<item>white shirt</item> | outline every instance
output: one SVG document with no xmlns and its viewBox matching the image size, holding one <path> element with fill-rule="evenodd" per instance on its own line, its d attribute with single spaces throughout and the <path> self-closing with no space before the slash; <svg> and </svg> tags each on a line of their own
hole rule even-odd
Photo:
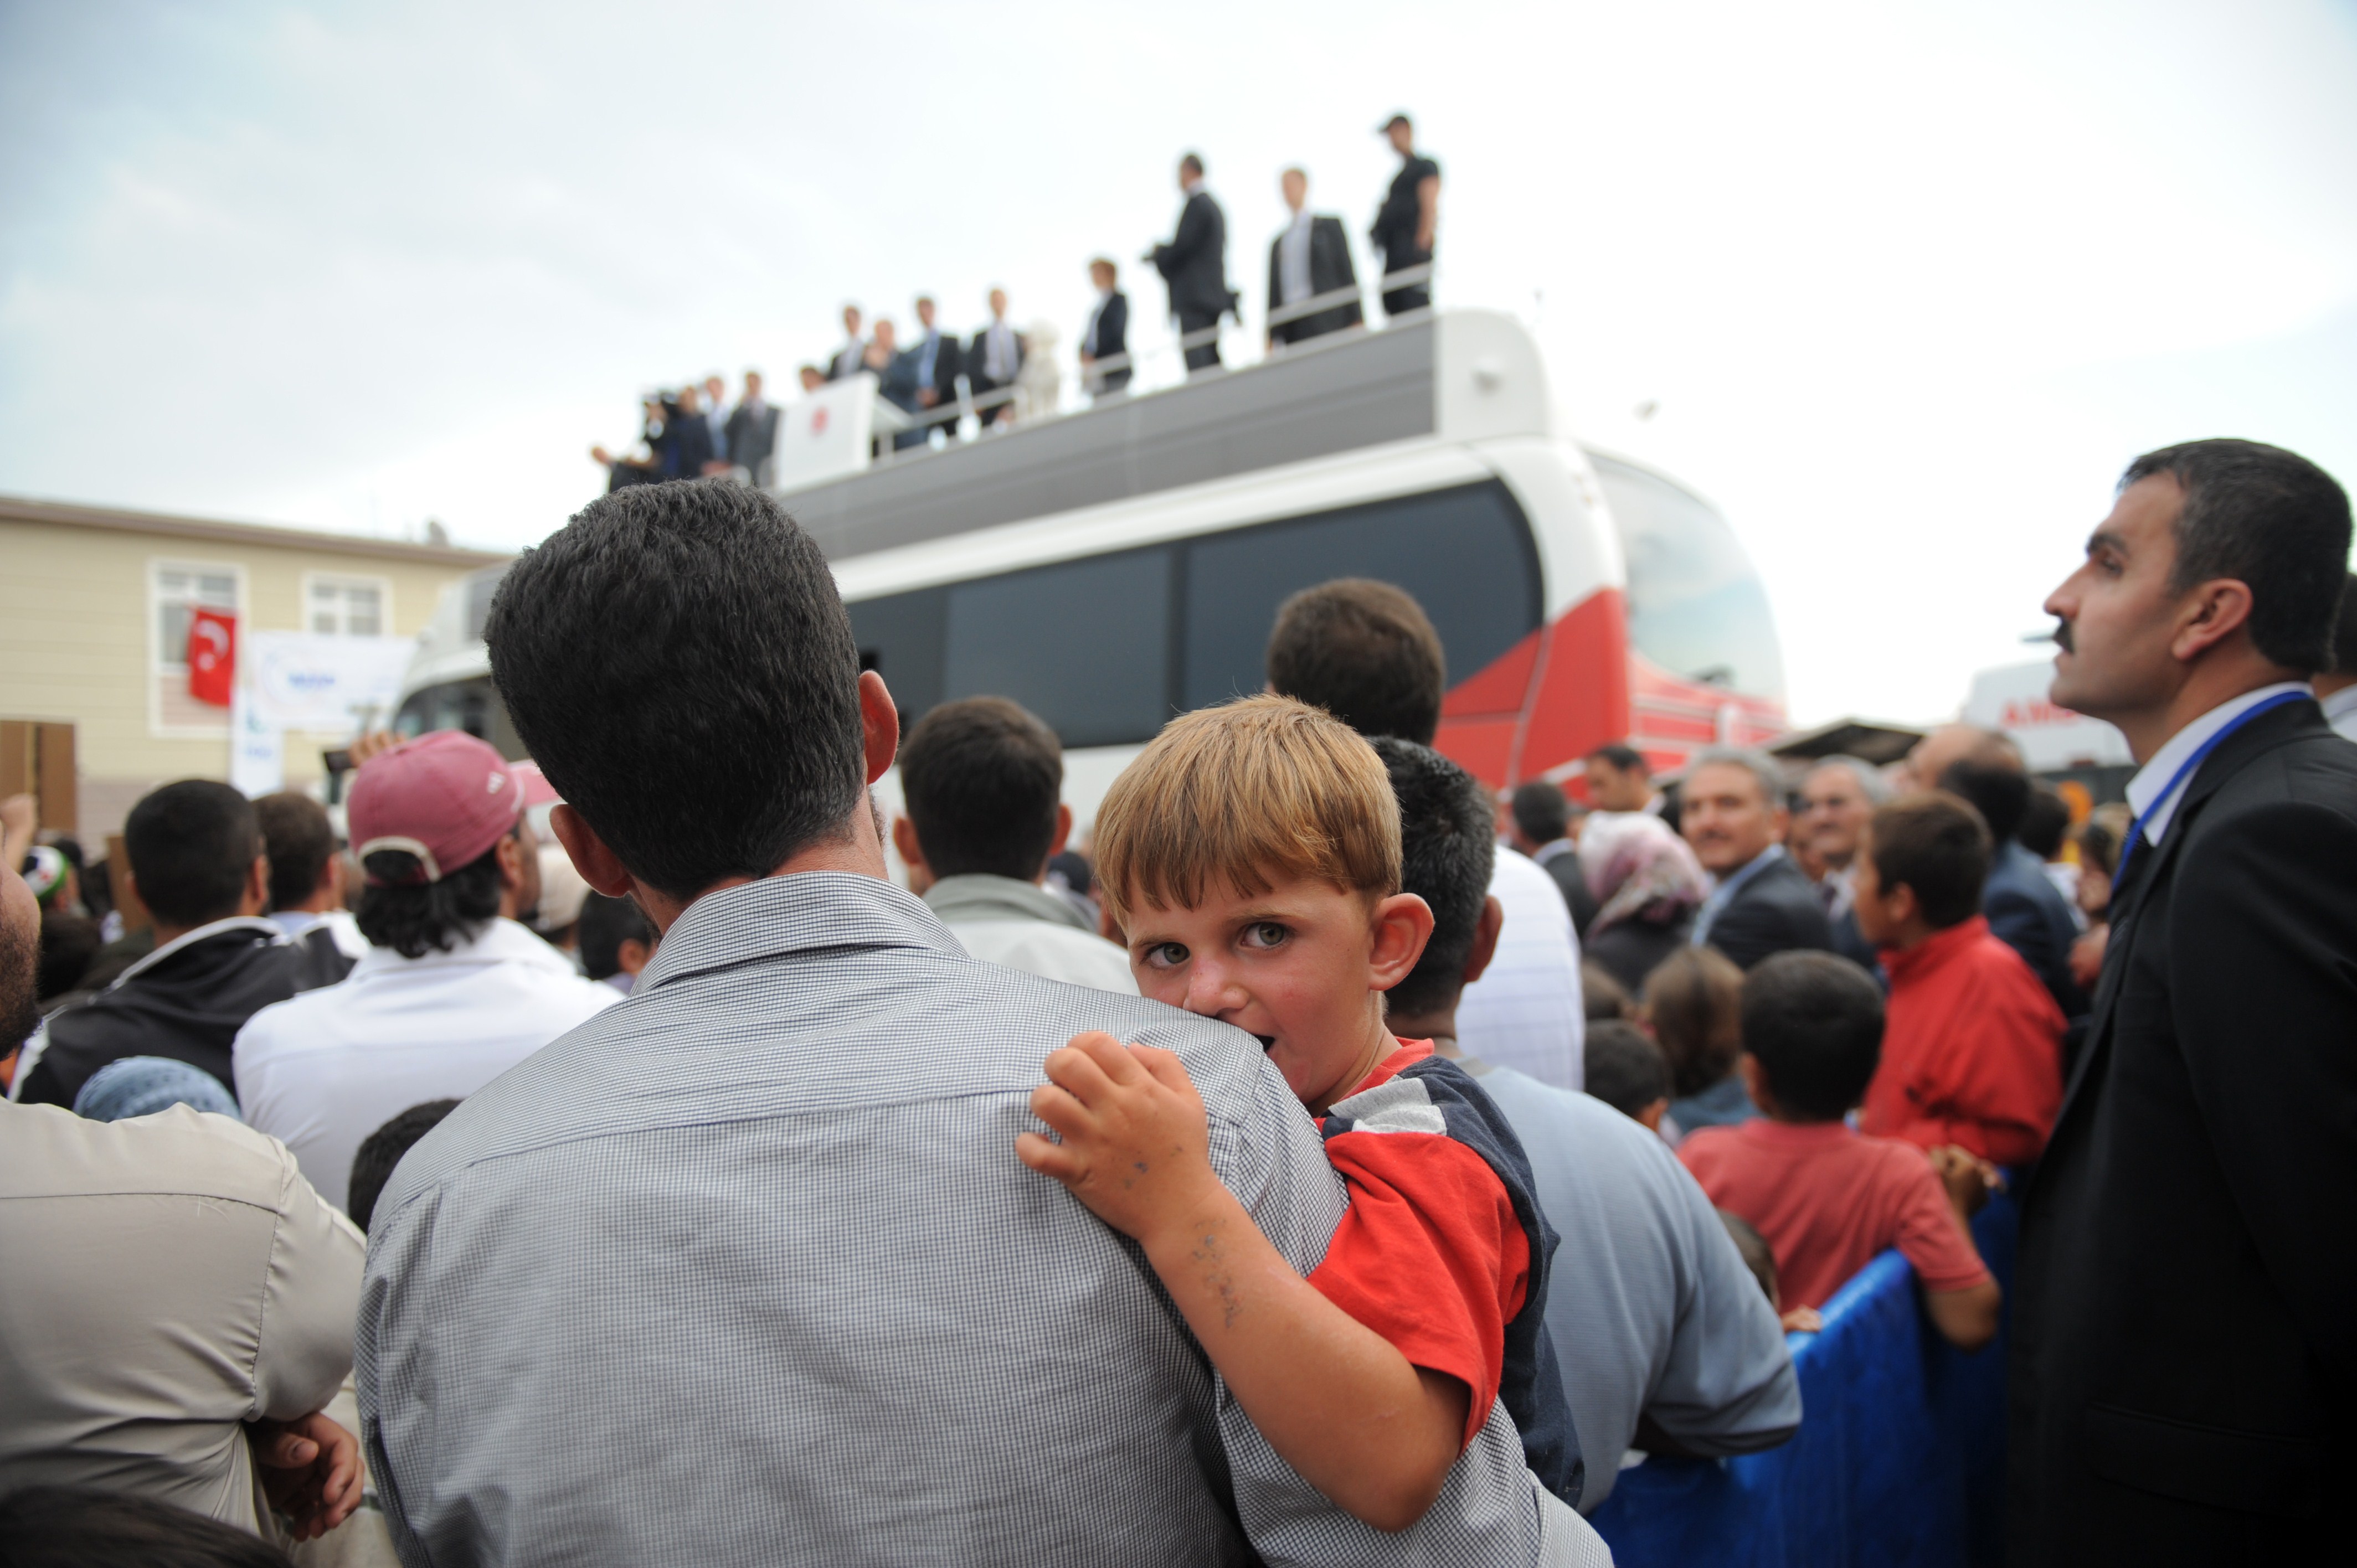
<svg viewBox="0 0 2357 1568">
<path fill-rule="evenodd" d="M 2347 739 L 2357 740 L 2357 685 L 2343 688 L 2320 700 L 2324 716 L 2334 730 Z"/>
<path fill-rule="evenodd" d="M 1100 937 L 1037 920 L 1015 919 L 945 922 L 947 928 L 974 958 L 1059 982 L 1131 995 L 1139 993 L 1124 950 Z"/>
<path fill-rule="evenodd" d="M 365 956 L 370 950 L 370 943 L 360 931 L 355 918 L 349 910 L 334 909 L 324 913 L 296 910 L 274 911 L 265 917 L 290 938 L 299 940 L 313 928 L 324 924 L 329 929 L 335 947 L 346 956 L 357 960 Z"/>
<path fill-rule="evenodd" d="M 1278 241 L 1280 305 L 1290 305 L 1311 296 L 1310 247 L 1312 216 L 1305 206 L 1297 215 Z"/>
<path fill-rule="evenodd" d="M 2310 693 L 2305 682 L 2285 682 L 2246 692 L 2216 706 L 2187 724 L 2153 754 L 2126 787 L 2126 800 L 2136 818 L 2145 822 L 2144 836 L 2147 843 L 2158 848 L 2191 779 L 2188 778 L 2165 800 L 2159 799 L 2186 760 L 2212 737 L 2250 708 L 2282 693 Z"/>
<path fill-rule="evenodd" d="M 361 1143 L 399 1112 L 436 1099 L 464 1098 L 580 1023 L 622 999 L 612 987 L 578 976 L 568 959 L 515 921 L 495 918 L 471 941 L 411 961 L 388 949 L 371 948 L 342 983 L 306 993 L 257 1012 L 240 1031 L 232 1050 L 236 1090 L 247 1124 L 285 1141 L 313 1187 L 339 1210 L 345 1206 L 352 1161 Z"/>
<path fill-rule="evenodd" d="M 1501 848 L 1495 856 L 1490 894 L 1499 898 L 1505 915 L 1495 955 L 1488 971 L 1462 993 L 1457 1015 L 1458 1043 L 1465 1054 L 1515 1069 L 1554 1087 L 1577 1090 L 1584 1086 L 1584 1017 L 1578 943 L 1563 895 L 1546 870 L 1519 854 Z"/>
</svg>

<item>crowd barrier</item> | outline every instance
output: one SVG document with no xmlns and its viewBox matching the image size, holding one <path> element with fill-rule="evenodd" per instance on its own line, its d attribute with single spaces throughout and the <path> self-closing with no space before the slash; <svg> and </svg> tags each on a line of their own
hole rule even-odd
<svg viewBox="0 0 2357 1568">
<path fill-rule="evenodd" d="M 1652 1458 L 1621 1472 L 1613 1494 L 1590 1520 L 1623 1568 L 1992 1568 L 2002 1562 L 2006 1353 L 2018 1213 L 2010 1197 L 2000 1193 L 1975 1218 L 1975 1240 L 2009 1303 L 1998 1337 L 1982 1351 L 1964 1356 L 1938 1336 L 1920 1307 L 1912 1270 L 1895 1251 L 1875 1259 L 1824 1305 L 1823 1332 L 1789 1337 L 1803 1393 L 1803 1423 L 1792 1441 L 1770 1452 L 1724 1460 Z"/>
</svg>

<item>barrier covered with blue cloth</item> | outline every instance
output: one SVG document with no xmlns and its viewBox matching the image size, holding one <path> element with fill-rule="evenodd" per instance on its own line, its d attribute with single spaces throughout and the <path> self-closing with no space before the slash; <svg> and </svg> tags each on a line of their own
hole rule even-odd
<svg viewBox="0 0 2357 1568">
<path fill-rule="evenodd" d="M 1912 1270 L 1895 1251 L 1876 1258 L 1824 1305 L 1823 1332 L 1789 1336 L 1803 1394 L 1803 1420 L 1794 1438 L 1773 1451 L 1723 1460 L 1650 1459 L 1621 1473 L 1613 1494 L 1591 1519 L 1621 1568 L 1986 1568 L 2002 1561 L 2006 1326 L 1991 1345 L 1967 1357 L 1942 1339 L 1921 1308 Z M 1972 1226 L 1976 1244 L 2010 1303 L 2018 1212 L 2008 1195 L 1994 1196 Z"/>
</svg>

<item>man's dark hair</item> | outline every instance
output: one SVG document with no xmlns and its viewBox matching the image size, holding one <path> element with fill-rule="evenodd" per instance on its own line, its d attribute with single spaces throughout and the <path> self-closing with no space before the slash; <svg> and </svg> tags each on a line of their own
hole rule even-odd
<svg viewBox="0 0 2357 1568">
<path fill-rule="evenodd" d="M 416 857 L 403 850 L 381 850 L 368 856 L 362 866 L 369 877 L 355 911 L 355 923 L 370 942 L 415 960 L 429 950 L 448 951 L 472 939 L 484 924 L 499 916 L 502 887 L 496 844 L 477 860 L 431 884 L 418 879 L 421 868 Z"/>
<path fill-rule="evenodd" d="M 2071 826 L 2071 808 L 2057 790 L 2041 783 L 2033 783 L 2026 811 L 2016 829 L 2015 839 L 2043 861 L 2051 862 L 2060 854 Z"/>
<path fill-rule="evenodd" d="M 1199 177 L 1204 174 L 1204 164 L 1200 156 L 1192 151 L 1182 156 L 1180 162 L 1181 168 Z"/>
<path fill-rule="evenodd" d="M 2339 596 L 2330 646 L 2330 673 L 2357 677 L 2357 574 L 2349 574 Z"/>
<path fill-rule="evenodd" d="M 1658 1046 L 1632 1024 L 1615 1020 L 1594 1025 L 1587 1030 L 1584 1047 L 1585 1087 L 1587 1093 L 1633 1119 L 1653 1103 L 1668 1099 L 1672 1083 L 1669 1064 Z"/>
<path fill-rule="evenodd" d="M 1566 799 L 1559 786 L 1544 779 L 1531 779 L 1517 787 L 1512 794 L 1510 810 L 1516 826 L 1524 837 L 1542 846 L 1564 838 L 1568 831 L 1569 814 Z"/>
<path fill-rule="evenodd" d="M 1936 782 L 1939 789 L 1971 804 L 1979 815 L 1994 844 L 2001 845 L 2013 840 L 2029 809 L 2033 785 L 2024 771 L 2007 764 L 1966 758 L 1949 765 Z"/>
<path fill-rule="evenodd" d="M 227 784 L 207 779 L 186 779 L 160 787 L 135 803 L 124 822 L 124 843 L 141 900 L 159 922 L 190 929 L 237 914 L 254 861 L 264 852 L 254 810 L 248 799 Z"/>
<path fill-rule="evenodd" d="M 608 897 L 592 889 L 586 892 L 576 928 L 576 944 L 587 978 L 604 982 L 621 971 L 620 950 L 625 941 L 637 940 L 652 949 L 657 940 L 652 925 L 631 899 Z"/>
<path fill-rule="evenodd" d="M 461 1103 L 457 1099 L 442 1099 L 415 1105 L 393 1116 L 363 1139 L 356 1151 L 348 1186 L 347 1214 L 364 1231 L 368 1230 L 379 1197 L 404 1155 Z"/>
<path fill-rule="evenodd" d="M 42 929 L 0 917 L 0 1038 L 17 1043 L 30 1037 L 41 1019 L 38 1004 L 42 967 Z"/>
<path fill-rule="evenodd" d="M 38 970 L 35 992 L 38 1001 L 45 1002 L 76 989 L 84 975 L 89 972 L 103 944 L 97 921 L 53 908 L 41 912 Z M 0 1026 L 0 1038 L 21 1040 L 25 1036 L 9 1034 Z"/>
<path fill-rule="evenodd" d="M 1438 635 L 1416 600 L 1396 586 L 1369 579 L 1343 577 L 1296 593 L 1280 607 L 1266 650 L 1265 663 L 1270 690 L 1321 708 L 1366 736 L 1392 736 L 1429 746 L 1437 733 L 1447 681 L 1445 653 Z"/>
<path fill-rule="evenodd" d="M 1966 800 L 1945 792 L 1910 795 L 1876 809 L 1869 824 L 1871 859 L 1885 892 L 1900 884 L 1912 889 L 1923 918 L 1936 929 L 1950 929 L 1980 912 L 1993 849 L 1993 837 L 1978 811 Z"/>
<path fill-rule="evenodd" d="M 9 1568 L 288 1568 L 289 1558 L 257 1536 L 172 1504 L 134 1493 L 37 1485 L 16 1491 L 0 1501 L 0 1561 Z"/>
<path fill-rule="evenodd" d="M 2146 453 L 2131 463 L 2120 480 L 2120 489 L 2161 473 L 2175 477 L 2185 494 L 2175 529 L 2178 553 L 2170 587 L 2180 595 L 2206 581 L 2230 577 L 2243 582 L 2251 591 L 2250 636 L 2258 651 L 2273 663 L 2307 674 L 2330 667 L 2336 613 L 2345 585 L 2352 530 L 2351 505 L 2340 484 L 2312 462 L 2282 448 L 2244 440 L 2210 438 Z"/>
<path fill-rule="evenodd" d="M 1062 779 L 1061 748 L 1054 731 L 1020 705 L 1003 697 L 981 696 L 941 703 L 916 724 L 901 746 L 899 758 L 904 802 L 926 862 L 936 877 L 985 873 L 1028 883 L 1039 875 L 1054 842 Z"/>
<path fill-rule="evenodd" d="M 1591 1024 L 1633 1017 L 1636 1010 L 1633 998 L 1620 979 L 1609 971 L 1591 961 L 1581 965 L 1581 986 L 1585 1021 Z"/>
<path fill-rule="evenodd" d="M 726 875 L 766 876 L 802 848 L 850 832 L 865 789 L 865 746 L 856 647 L 832 575 L 819 547 L 767 492 L 724 479 L 672 481 L 618 491 L 590 503 L 546 542 L 522 554 L 500 585 L 485 629 L 493 677 L 517 731 L 554 787 L 640 880 L 677 898 L 693 897 Z"/>
<path fill-rule="evenodd" d="M 1394 736 L 1379 736 L 1371 741 L 1389 773 L 1401 816 L 1403 890 L 1422 897 L 1432 909 L 1436 926 L 1414 971 L 1388 993 L 1388 1010 L 1402 1016 L 1422 1015 L 1450 1004 L 1460 993 L 1488 891 L 1496 851 L 1493 815 L 1487 789 L 1461 767 L 1426 746 Z"/>
<path fill-rule="evenodd" d="M 281 791 L 258 798 L 253 804 L 270 865 L 269 895 L 273 908 L 291 908 L 312 897 L 337 847 L 333 826 L 323 805 L 298 791 Z"/>
<path fill-rule="evenodd" d="M 1742 1046 L 1759 1063 L 1778 1108 L 1798 1121 L 1836 1122 L 1860 1101 L 1878 1065 L 1884 1025 L 1884 1002 L 1880 992 L 1863 969 L 1849 960 L 1824 951 L 1793 950 L 1773 955 L 1749 972 L 1741 991 Z"/>
<path fill-rule="evenodd" d="M 1583 760 L 1602 760 L 1621 772 L 1632 770 L 1650 778 L 1650 768 L 1641 752 L 1630 746 L 1622 743 L 1612 743 L 1594 748 Z"/>
</svg>

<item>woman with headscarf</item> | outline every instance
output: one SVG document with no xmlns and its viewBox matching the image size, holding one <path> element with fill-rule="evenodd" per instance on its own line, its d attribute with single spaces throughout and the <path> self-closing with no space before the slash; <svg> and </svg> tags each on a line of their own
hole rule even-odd
<svg viewBox="0 0 2357 1568">
<path fill-rule="evenodd" d="M 1707 894 L 1707 881 L 1690 847 L 1659 819 L 1642 812 L 1600 814 L 1591 818 L 1579 847 L 1579 859 L 1599 908 L 1583 940 L 1584 957 L 1613 973 L 1632 994 L 1641 989 L 1646 975 L 1663 959 L 1686 943 L 1694 914 Z"/>
</svg>

